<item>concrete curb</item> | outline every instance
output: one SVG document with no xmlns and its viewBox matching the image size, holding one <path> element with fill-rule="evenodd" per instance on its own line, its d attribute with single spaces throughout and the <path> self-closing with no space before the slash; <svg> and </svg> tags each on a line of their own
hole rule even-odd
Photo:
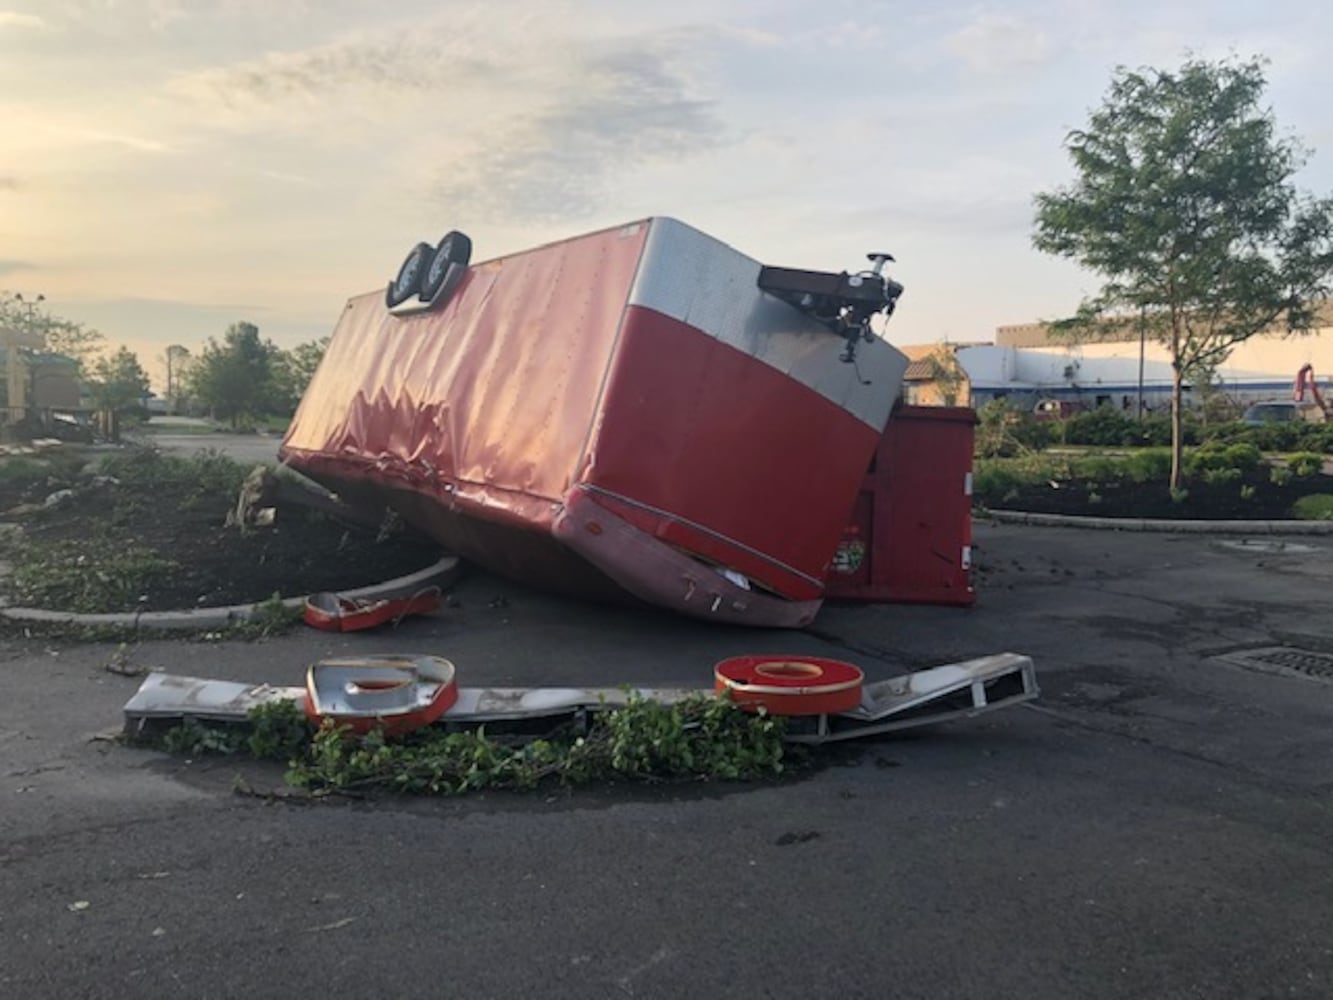
<svg viewBox="0 0 1333 1000">
<path fill-rule="evenodd" d="M 1313 521 L 1187 520 L 1080 516 L 1034 513 L 1018 511 L 992 510 L 980 515 L 1000 523 L 1148 532 L 1231 535 L 1333 535 L 1333 521 Z"/>
<path fill-rule="evenodd" d="M 0 608 L 0 619 L 21 623 L 158 629 L 165 630 L 195 630 L 222 628 L 248 620 L 264 602 L 174 611 L 84 614 L 31 608 Z M 461 567 L 461 562 L 457 556 L 445 556 L 434 564 L 417 572 L 366 587 L 338 592 L 343 596 L 355 599 L 409 595 L 427 586 L 445 586 L 456 577 Z M 283 600 L 282 606 L 293 609 L 303 607 L 307 597 L 302 596 Z"/>
</svg>

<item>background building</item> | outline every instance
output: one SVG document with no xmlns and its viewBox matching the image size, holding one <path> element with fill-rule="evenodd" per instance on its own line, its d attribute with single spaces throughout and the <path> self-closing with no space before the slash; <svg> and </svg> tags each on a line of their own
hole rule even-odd
<svg viewBox="0 0 1333 1000">
<path fill-rule="evenodd" d="M 1048 324 L 1036 323 L 998 327 L 994 343 L 914 345 L 904 348 L 911 360 L 903 392 L 907 401 L 938 406 L 949 393 L 963 405 L 979 406 L 1001 397 L 1020 409 L 1030 409 L 1043 400 L 1070 401 L 1082 408 L 1109 406 L 1137 413 L 1140 399 L 1148 412 L 1170 409 L 1172 374 L 1169 349 L 1150 339 L 1141 345 L 1136 325 L 1130 323 L 1079 343 L 1071 343 L 1052 336 Z M 1309 334 L 1290 336 L 1279 331 L 1258 335 L 1234 347 L 1208 387 L 1187 383 L 1186 402 L 1196 406 L 1206 393 L 1241 406 L 1254 401 L 1291 398 L 1296 372 L 1310 363 L 1326 396 L 1333 394 L 1333 305 L 1322 311 L 1319 327 Z M 960 378 L 941 372 L 941 362 L 954 358 Z"/>
</svg>

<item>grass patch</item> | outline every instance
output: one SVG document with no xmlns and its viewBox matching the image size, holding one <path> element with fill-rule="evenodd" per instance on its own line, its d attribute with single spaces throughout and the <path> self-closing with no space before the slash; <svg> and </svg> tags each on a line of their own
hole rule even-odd
<svg viewBox="0 0 1333 1000">
<path fill-rule="evenodd" d="M 23 488 L 43 481 L 51 475 L 50 467 L 46 462 L 22 455 L 6 457 L 0 464 L 0 482 L 19 488 Z"/>
<path fill-rule="evenodd" d="M 1126 456 L 1122 464 L 1126 478 L 1137 483 L 1144 483 L 1165 481 L 1169 478 L 1172 462 L 1172 455 L 1169 448 L 1145 448 Z"/>
<path fill-rule="evenodd" d="M 1325 459 L 1323 455 L 1311 452 L 1299 452 L 1287 455 L 1286 466 L 1296 478 L 1310 478 L 1322 472 Z"/>
<path fill-rule="evenodd" d="M 1042 484 L 1068 480 L 1071 476 L 1071 463 L 1086 460 L 1080 457 L 1064 457 L 1041 454 L 1031 454 L 1016 458 L 978 459 L 975 464 L 973 476 L 973 490 L 976 501 L 984 506 L 994 506 L 1016 498 L 1025 489 Z"/>
<path fill-rule="evenodd" d="M 236 462 L 216 449 L 207 449 L 189 456 L 165 455 L 149 448 L 137 448 L 106 456 L 100 465 L 103 474 L 115 477 L 127 491 L 151 495 L 166 493 L 196 499 L 221 495 L 231 497 L 236 495 L 250 467 Z"/>
<path fill-rule="evenodd" d="M 268 600 L 254 605 L 252 613 L 247 619 L 235 623 L 223 632 L 207 632 L 204 637 L 261 639 L 287 633 L 303 620 L 303 610 L 302 606 L 286 606 L 280 593 L 275 593 Z"/>
<path fill-rule="evenodd" d="M 177 568 L 177 564 L 140 545 L 120 539 L 95 538 L 49 543 L 19 542 L 11 546 L 12 574 L 8 589 L 15 602 L 21 605 L 61 609 L 79 613 L 97 612 L 134 605 Z"/>
<path fill-rule="evenodd" d="M 87 457 L 77 450 L 56 448 L 37 455 L 13 455 L 0 457 L 0 488 L 9 491 L 19 491 L 32 487 L 50 483 L 64 485 L 78 478 L 87 464 Z"/>
<path fill-rule="evenodd" d="M 1312 494 L 1300 498 L 1293 504 L 1293 514 L 1297 519 L 1306 520 L 1333 520 L 1333 494 Z"/>
</svg>

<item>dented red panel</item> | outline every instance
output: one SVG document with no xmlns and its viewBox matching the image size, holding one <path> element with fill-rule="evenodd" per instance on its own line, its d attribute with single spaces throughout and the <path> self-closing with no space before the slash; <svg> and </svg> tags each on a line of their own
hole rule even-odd
<svg viewBox="0 0 1333 1000">
<path fill-rule="evenodd" d="M 283 445 L 283 455 L 299 468 L 303 454 L 335 461 L 344 474 L 377 478 L 426 490 L 447 489 L 461 502 L 499 516 L 549 523 L 553 508 L 571 488 L 598 406 L 598 396 L 648 227 L 638 223 L 473 266 L 456 295 L 440 309 L 402 317 L 389 314 L 380 292 L 359 296 L 348 303 L 324 360 L 300 404 Z"/>
<path fill-rule="evenodd" d="M 657 537 L 749 576 L 767 588 L 797 600 L 820 596 L 829 559 L 842 535 L 846 513 L 880 433 L 818 393 L 718 339 L 654 311 L 632 306 L 628 311 L 603 408 L 617 419 L 603 422 L 596 437 L 592 465 L 583 480 L 588 490 L 624 517 Z"/>
</svg>

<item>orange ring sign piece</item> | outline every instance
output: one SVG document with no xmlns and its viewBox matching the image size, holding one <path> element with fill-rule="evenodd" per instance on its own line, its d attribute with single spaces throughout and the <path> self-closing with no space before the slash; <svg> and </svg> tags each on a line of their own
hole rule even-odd
<svg viewBox="0 0 1333 1000">
<path fill-rule="evenodd" d="M 753 710 L 762 707 L 770 714 L 783 716 L 836 714 L 854 709 L 861 704 L 863 672 L 853 664 L 831 659 L 782 655 L 750 655 L 728 658 L 715 666 L 715 692 L 721 695 L 725 693 L 740 707 Z"/>
</svg>

